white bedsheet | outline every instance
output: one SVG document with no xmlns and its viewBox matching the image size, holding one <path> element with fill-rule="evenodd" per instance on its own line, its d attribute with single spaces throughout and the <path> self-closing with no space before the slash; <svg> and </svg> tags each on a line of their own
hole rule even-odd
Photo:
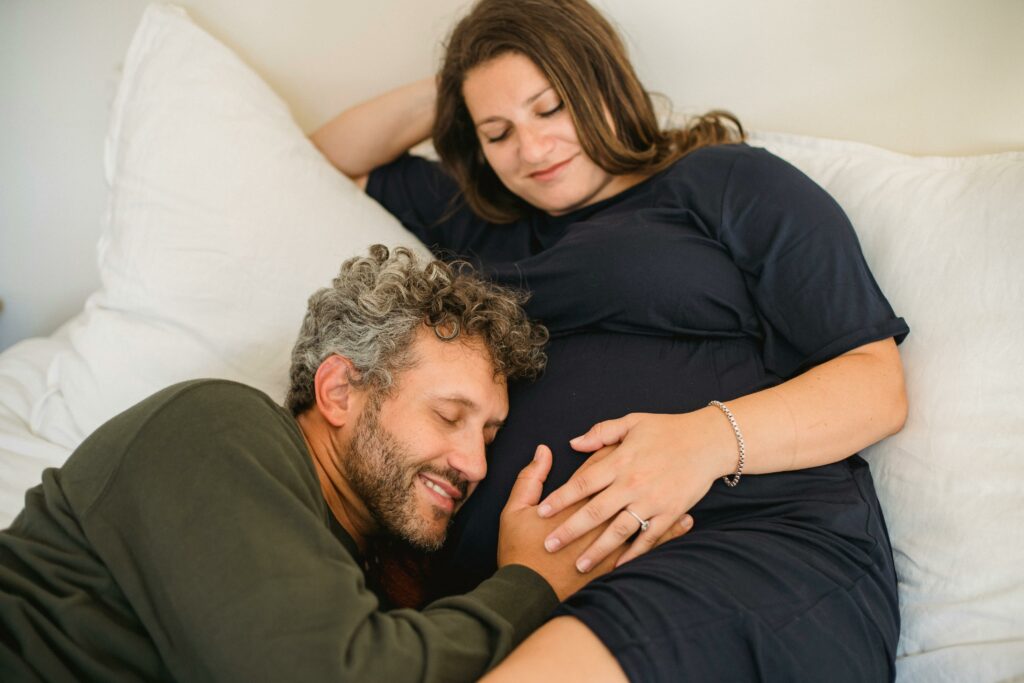
<svg viewBox="0 0 1024 683">
<path fill-rule="evenodd" d="M 51 337 L 25 340 L 0 354 L 0 528 L 6 528 L 23 507 L 25 491 L 38 484 L 44 468 L 61 466 L 81 438 L 73 425 L 60 417 L 66 414 L 54 393 L 49 377 L 53 361 L 70 348 L 66 326 Z"/>
</svg>

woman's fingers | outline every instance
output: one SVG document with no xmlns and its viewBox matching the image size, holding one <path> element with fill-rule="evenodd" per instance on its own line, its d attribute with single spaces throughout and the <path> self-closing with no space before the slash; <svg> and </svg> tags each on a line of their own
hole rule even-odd
<svg viewBox="0 0 1024 683">
<path fill-rule="evenodd" d="M 592 453 L 583 460 L 578 469 L 581 470 L 594 466 L 606 459 L 618 449 L 621 444 L 615 444 L 606 446 Z"/>
<path fill-rule="evenodd" d="M 593 495 L 608 487 L 614 481 L 615 475 L 614 471 L 601 463 L 597 462 L 578 469 L 567 482 L 550 494 L 543 500 L 538 508 L 538 514 L 542 517 L 548 517 L 557 514 L 568 507 Z M 608 517 L 605 517 L 581 532 L 586 532 Z M 596 454 L 590 458 L 598 457 Z"/>
<path fill-rule="evenodd" d="M 643 415 L 638 413 L 595 424 L 587 433 L 571 440 L 570 444 L 576 451 L 593 453 L 567 482 L 542 501 L 538 511 L 542 517 L 551 516 L 607 487 L 615 478 L 614 472 L 609 470 L 601 470 L 599 474 L 595 474 L 600 463 L 614 454 L 616 459 L 621 462 L 628 457 L 628 453 L 615 453 L 621 441 Z"/>
<path fill-rule="evenodd" d="M 618 549 L 632 537 L 633 542 L 614 563 L 617 567 L 669 541 L 680 537 L 692 529 L 694 519 L 689 515 L 684 515 L 666 528 L 663 516 L 649 519 L 647 528 L 643 529 L 640 521 L 626 510 L 622 510 L 611 522 L 601 535 L 581 554 L 576 563 L 577 570 L 581 572 L 588 571 Z"/>
<path fill-rule="evenodd" d="M 545 548 L 550 552 L 554 552 L 565 546 L 614 517 L 624 506 L 624 502 L 618 501 L 613 491 L 607 490 L 594 496 L 547 536 L 544 543 Z"/>
<path fill-rule="evenodd" d="M 617 567 L 667 542 L 683 536 L 693 528 L 694 521 L 691 515 L 685 514 L 670 525 L 668 529 L 658 537 L 654 532 L 654 522 L 652 521 L 647 533 L 640 534 L 626 551 L 618 559 L 615 566 Z"/>
<path fill-rule="evenodd" d="M 602 533 L 580 556 L 576 562 L 577 571 L 586 572 L 624 544 L 637 533 L 641 525 L 629 512 L 623 510 L 615 516 L 607 527 Z M 641 537 L 649 535 L 653 538 L 658 539 L 656 524 L 652 520 L 646 532 L 640 533 Z"/>
<path fill-rule="evenodd" d="M 618 443 L 622 440 L 639 418 L 639 414 L 630 414 L 621 418 L 603 421 L 594 425 L 584 434 L 570 440 L 570 445 L 574 450 L 582 452 L 592 452 L 602 447 Z"/>
</svg>

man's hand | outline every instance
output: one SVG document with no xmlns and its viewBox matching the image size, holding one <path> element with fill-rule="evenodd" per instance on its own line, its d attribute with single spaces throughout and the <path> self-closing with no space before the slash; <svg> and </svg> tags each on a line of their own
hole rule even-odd
<svg viewBox="0 0 1024 683">
<path fill-rule="evenodd" d="M 519 564 L 529 567 L 545 578 L 562 601 L 592 580 L 614 568 L 615 562 L 625 549 L 622 545 L 595 566 L 580 571 L 574 563 L 583 550 L 596 540 L 609 524 L 602 524 L 555 552 L 550 552 L 544 548 L 544 540 L 553 529 L 568 518 L 588 501 L 583 500 L 548 518 L 541 518 L 537 512 L 543 484 L 550 470 L 553 455 L 548 447 L 541 445 L 536 450 L 534 459 L 519 475 L 501 516 L 498 550 L 498 565 Z M 682 528 L 674 529 L 659 538 L 660 543 L 679 536 L 686 531 Z"/>
<path fill-rule="evenodd" d="M 578 552 L 564 553 L 550 553 L 544 548 L 543 541 L 553 528 L 569 515 L 564 513 L 548 519 L 541 518 L 537 513 L 536 508 L 541 496 L 543 484 L 550 470 L 552 459 L 551 450 L 543 444 L 536 449 L 534 460 L 521 471 L 501 515 L 498 550 L 498 565 L 519 564 L 529 567 L 545 578 L 561 601 L 584 586 L 587 582 L 608 571 L 614 566 L 614 561 L 606 561 L 586 574 L 579 572 L 573 563 Z M 585 537 L 590 543 L 600 530 L 595 530 Z M 583 543 L 581 539 L 572 545 Z"/>
</svg>

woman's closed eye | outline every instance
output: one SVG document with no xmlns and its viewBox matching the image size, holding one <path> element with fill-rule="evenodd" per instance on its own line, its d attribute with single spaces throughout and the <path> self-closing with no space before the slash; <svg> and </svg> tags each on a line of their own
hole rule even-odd
<svg viewBox="0 0 1024 683">
<path fill-rule="evenodd" d="M 554 115 L 558 113 L 564 109 L 564 102 L 559 101 L 554 107 L 544 111 L 539 112 L 539 116 L 546 118 Z"/>
<path fill-rule="evenodd" d="M 506 127 L 499 130 L 489 130 L 481 131 L 481 134 L 487 143 L 498 143 L 504 141 L 511 135 L 512 127 Z M 565 107 L 563 102 L 559 101 L 557 104 L 547 109 L 536 112 L 536 116 L 543 118 L 549 118 L 563 111 Z"/>
<path fill-rule="evenodd" d="M 484 139 L 489 143 L 496 143 L 500 142 L 504 140 L 508 137 L 510 129 L 506 128 L 498 133 L 483 133 Z"/>
</svg>

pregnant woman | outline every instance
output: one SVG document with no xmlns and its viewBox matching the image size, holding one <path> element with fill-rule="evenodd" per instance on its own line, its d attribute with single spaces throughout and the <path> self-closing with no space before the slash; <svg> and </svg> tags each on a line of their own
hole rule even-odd
<svg viewBox="0 0 1024 683">
<path fill-rule="evenodd" d="M 541 442 L 552 446 L 555 459 L 544 513 L 553 514 L 579 500 L 589 501 L 546 539 L 551 552 L 608 519 L 612 524 L 576 562 L 581 572 L 623 543 L 630 544 L 618 569 L 583 589 L 490 675 L 495 680 L 805 680 L 891 681 L 899 628 L 896 582 L 887 534 L 867 464 L 855 452 L 900 429 L 907 410 L 897 345 L 909 328 L 892 310 L 868 269 L 851 225 L 836 202 L 802 173 L 768 152 L 747 146 L 735 117 L 715 111 L 680 129 L 662 129 L 613 28 L 584 0 L 482 0 L 453 28 L 440 73 L 344 112 L 312 136 L 325 155 L 439 254 L 468 258 L 495 280 L 532 292 L 527 311 L 551 330 L 548 370 L 537 383 L 511 387 L 511 415 L 490 450 L 488 475 L 455 523 L 448 576 L 462 589 L 493 572 L 499 513 L 516 476 Z M 657 539 L 687 514 L 694 520 L 691 533 L 647 552 Z M 432 135 L 440 163 L 408 155 L 408 149 Z"/>
</svg>

